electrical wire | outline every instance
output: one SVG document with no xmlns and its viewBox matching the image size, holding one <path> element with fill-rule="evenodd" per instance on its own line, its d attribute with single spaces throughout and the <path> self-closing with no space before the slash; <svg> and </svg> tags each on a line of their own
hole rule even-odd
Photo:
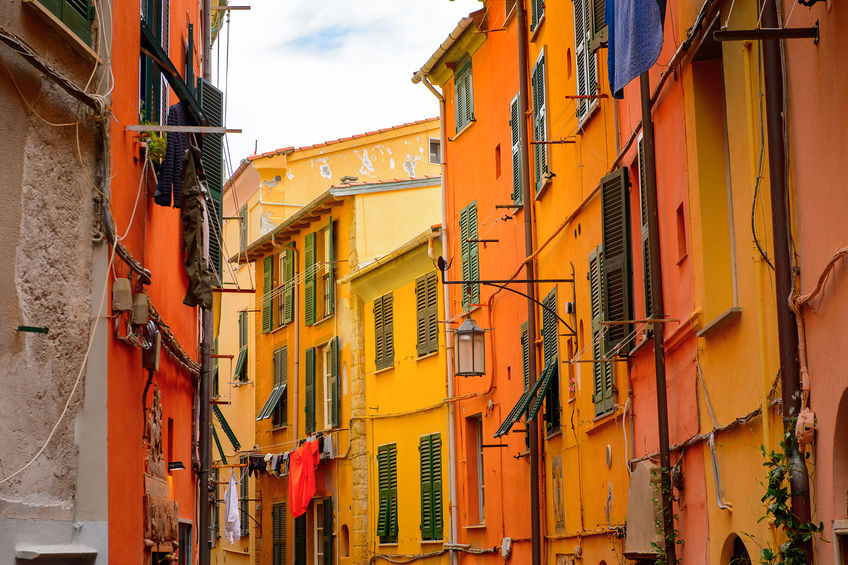
<svg viewBox="0 0 848 565">
<path fill-rule="evenodd" d="M 761 54 L 758 49 L 759 86 L 760 88 L 759 96 L 760 138 L 760 148 L 757 174 L 755 180 L 751 218 L 751 225 L 754 242 L 760 256 L 773 271 L 775 270 L 774 265 L 768 257 L 759 240 L 756 225 L 756 215 L 758 196 L 763 171 L 765 143 L 764 139 L 763 108 L 763 101 L 764 95 L 762 91 L 762 69 Z"/>
</svg>

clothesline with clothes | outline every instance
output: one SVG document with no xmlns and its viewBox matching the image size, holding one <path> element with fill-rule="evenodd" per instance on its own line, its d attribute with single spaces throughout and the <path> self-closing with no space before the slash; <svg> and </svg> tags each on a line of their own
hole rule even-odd
<svg viewBox="0 0 848 565">
<path fill-rule="evenodd" d="M 279 453 L 267 453 L 263 454 L 254 452 L 248 455 L 247 468 L 248 476 L 254 475 L 258 476 L 267 473 L 272 476 L 283 478 L 289 476 L 289 463 L 291 454 L 297 451 L 306 443 L 317 441 L 319 457 L 321 459 L 333 459 L 335 455 L 333 436 L 319 433 L 308 437 L 300 441 L 299 448 Z"/>
</svg>

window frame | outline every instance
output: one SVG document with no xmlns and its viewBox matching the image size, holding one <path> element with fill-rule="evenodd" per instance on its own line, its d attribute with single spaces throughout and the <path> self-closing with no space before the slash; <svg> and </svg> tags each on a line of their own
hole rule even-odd
<svg viewBox="0 0 848 565">
<path fill-rule="evenodd" d="M 441 165 L 443 160 L 441 148 L 441 138 L 428 137 L 428 160 L 429 164 L 434 165 Z M 435 142 L 437 149 L 437 159 L 434 163 L 433 158 L 433 146 Z"/>
</svg>

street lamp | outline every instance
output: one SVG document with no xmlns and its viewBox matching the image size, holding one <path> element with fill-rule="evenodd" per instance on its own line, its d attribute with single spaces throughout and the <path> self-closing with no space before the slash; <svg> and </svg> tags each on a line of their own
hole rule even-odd
<svg viewBox="0 0 848 565">
<path fill-rule="evenodd" d="M 456 331 L 456 360 L 455 375 L 464 377 L 481 376 L 485 373 L 485 357 L 484 330 L 478 326 L 473 319 L 468 316 Z"/>
</svg>

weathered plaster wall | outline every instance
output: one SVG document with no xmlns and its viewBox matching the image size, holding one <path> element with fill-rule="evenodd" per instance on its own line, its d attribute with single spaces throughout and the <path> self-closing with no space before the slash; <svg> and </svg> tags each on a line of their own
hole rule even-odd
<svg viewBox="0 0 848 565">
<path fill-rule="evenodd" d="M 90 180 L 98 180 L 100 146 L 98 130 L 92 122 L 79 124 L 79 128 L 50 126 L 45 122 L 68 123 L 76 121 L 79 103 L 6 46 L 0 48 L 0 115 L 4 116 L 0 130 L 0 210 L 0 237 L 4 243 L 0 254 L 0 364 L 7 387 L 0 401 L 0 453 L 0 481 L 19 470 L 38 452 L 58 420 L 82 370 L 93 315 L 91 295 L 103 289 L 92 277 L 93 259 L 92 245 L 93 193 Z M 83 433 L 96 433 L 96 420 L 106 412 L 102 396 L 87 388 L 87 377 L 83 374 L 64 415 L 46 449 L 27 470 L 0 485 L 0 563 L 14 563 L 14 546 L 23 543 L 85 543 L 99 550 L 98 562 L 105 562 L 105 490 L 91 491 L 83 512 L 75 502 L 81 473 L 94 478 L 105 468 L 105 457 L 82 457 L 79 445 Z M 93 64 L 68 47 L 68 39 L 50 28 L 36 12 L 15 0 L 0 1 L 0 26 L 19 35 L 57 70 L 81 87 L 88 81 Z M 16 333 L 18 325 L 48 326 L 49 334 Z"/>
</svg>

